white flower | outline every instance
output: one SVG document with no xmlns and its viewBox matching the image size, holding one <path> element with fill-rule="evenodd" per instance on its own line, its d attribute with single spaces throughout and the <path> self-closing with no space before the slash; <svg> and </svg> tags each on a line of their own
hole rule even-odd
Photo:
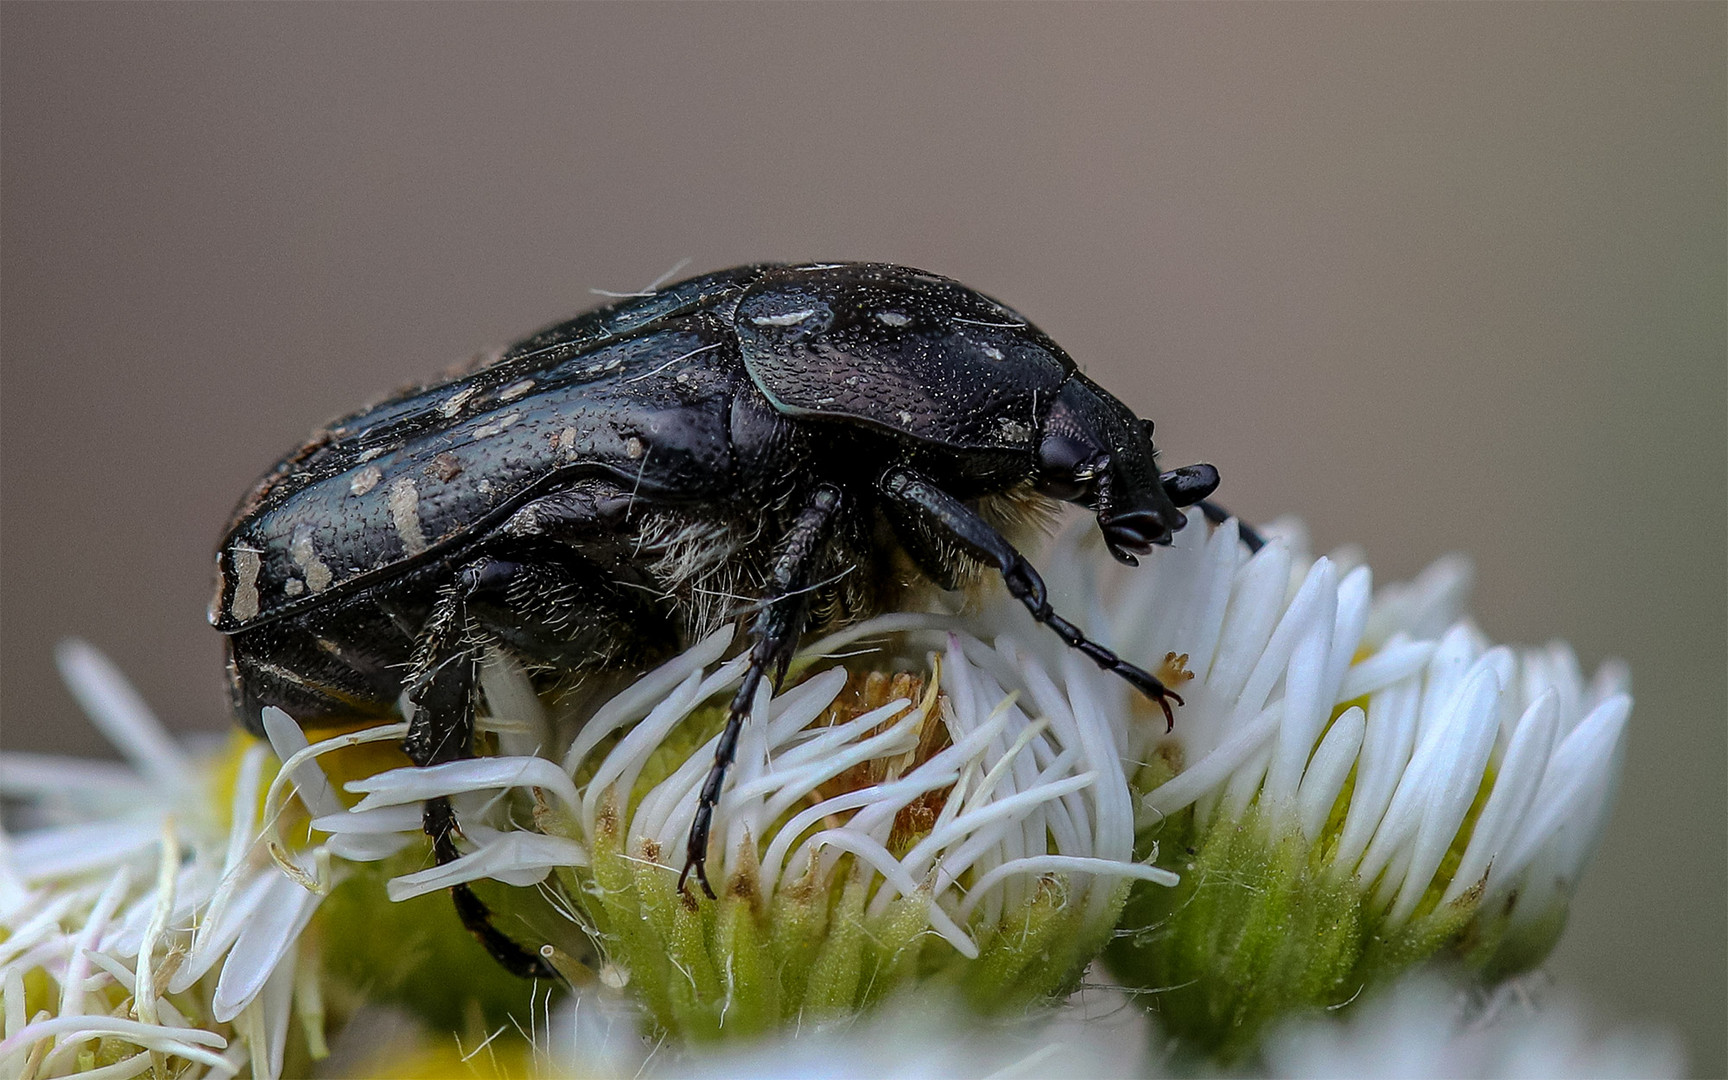
<svg viewBox="0 0 1728 1080">
<path fill-rule="evenodd" d="M 715 818 L 709 874 L 725 886 L 719 916 L 675 899 L 683 846 L 731 692 L 743 676 L 744 658 L 722 662 L 733 632 L 724 629 L 610 698 L 561 703 L 562 723 L 551 720 L 519 669 L 497 654 L 483 671 L 488 706 L 479 726 L 547 756 L 511 755 L 387 772 L 347 785 L 366 796 L 353 810 L 316 820 L 334 840 L 418 827 L 417 804 L 432 796 L 455 795 L 469 848 L 457 862 L 396 877 L 389 892 L 397 900 L 479 877 L 530 886 L 559 871 L 564 906 L 602 940 L 612 982 L 635 981 L 664 1024 L 696 1031 L 755 1030 L 804 1011 L 861 1004 L 897 986 L 931 933 L 962 959 L 988 955 L 993 982 L 978 994 L 1024 1000 L 1057 988 L 1078 972 L 1114 926 L 1128 879 L 1173 884 L 1176 876 L 1132 859 L 1134 809 L 1119 748 L 1126 737 L 1125 715 L 1103 711 L 1077 656 L 1047 666 L 1005 639 L 988 645 L 943 616 L 892 615 L 862 623 L 803 649 L 784 693 L 758 698 Z M 791 946 L 778 936 L 810 929 L 783 912 L 797 910 L 860 940 L 844 948 L 824 931 L 809 946 L 822 954 L 795 977 L 766 968 L 756 989 L 733 976 L 749 959 L 720 946 L 680 952 L 682 920 L 720 919 L 735 902 L 747 907 L 769 951 Z M 691 995 L 664 986 L 668 978 L 703 986 L 711 975 L 718 991 Z M 853 672 L 830 658 L 844 654 Z"/>
<path fill-rule="evenodd" d="M 1547 1080 L 1678 1077 L 1685 1073 L 1678 1041 L 1663 1031 L 1592 1027 L 1578 1009 L 1564 1002 L 1540 1003 L 1533 999 L 1543 989 L 1523 979 L 1507 983 L 1486 995 L 1451 985 L 1431 975 L 1401 980 L 1343 1020 L 1309 1019 L 1283 1026 L 1268 1038 L 1263 1057 L 1269 1074 L 1293 1079 L 1342 1077 L 1453 1080 L 1504 1078 Z"/>
<path fill-rule="evenodd" d="M 1460 558 L 1443 559 L 1415 582 L 1373 597 L 1369 570 L 1351 550 L 1310 559 L 1299 526 L 1274 527 L 1260 553 L 1249 557 L 1232 522 L 1212 531 L 1197 526 L 1193 525 L 1138 570 L 1122 571 L 1093 556 L 1088 534 L 1064 537 L 1051 561 L 1068 569 L 1059 592 L 1133 662 L 1152 667 L 1165 659 L 1189 673 L 1173 734 L 1147 719 L 1134 726 L 1129 752 L 1148 765 L 1141 774 L 1143 834 L 1162 841 L 1185 885 L 1139 912 L 1146 930 L 1122 947 L 1117 968 L 1152 986 L 1194 982 L 1189 997 L 1208 993 L 1203 974 L 1174 961 L 1195 955 L 1189 934 L 1211 934 L 1205 964 L 1241 964 L 1268 1008 L 1286 991 L 1321 1003 L 1348 998 L 1364 981 L 1460 940 L 1472 915 L 1472 960 L 1491 972 L 1524 969 L 1545 956 L 1611 805 L 1631 703 L 1624 666 L 1612 662 L 1587 682 L 1566 645 L 1524 650 L 1493 646 L 1460 614 L 1470 570 Z M 1332 981 L 1317 976 L 1315 963 L 1293 966 L 1286 986 L 1254 966 L 1295 963 L 1277 950 L 1252 954 L 1262 928 L 1310 918 Z M 1252 999 L 1220 984 L 1194 1023 L 1251 1027 Z M 1138 707 L 1123 696 L 1105 710 Z"/>
<path fill-rule="evenodd" d="M 319 898 L 282 873 L 255 844 L 267 751 L 256 745 L 238 755 L 228 804 L 215 804 L 217 754 L 189 751 L 171 739 L 119 673 L 90 646 L 70 641 L 58 651 L 63 676 L 93 721 L 128 758 L 130 766 L 17 753 L 0 753 L 0 794 L 25 800 L 33 829 L 6 841 L 0 863 L 0 995 L 6 1003 L 0 1066 L 52 1077 L 99 1067 L 102 1076 L 133 1076 L 164 1060 L 184 1059 L 197 1075 L 227 1076 L 249 1065 L 256 1075 L 279 1076 L 295 1007 L 316 1049 L 320 1044 L 322 1002 L 316 977 L 295 977 L 315 960 L 299 937 Z M 27 983 L 44 978 L 55 990 L 26 1017 Z"/>
</svg>

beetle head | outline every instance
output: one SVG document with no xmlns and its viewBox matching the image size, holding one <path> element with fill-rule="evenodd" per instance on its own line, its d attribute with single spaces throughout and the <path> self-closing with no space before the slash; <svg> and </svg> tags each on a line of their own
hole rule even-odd
<svg viewBox="0 0 1728 1080">
<path fill-rule="evenodd" d="M 1173 532 L 1183 527 L 1187 520 L 1173 503 L 1159 479 L 1149 422 L 1141 422 L 1123 404 L 1078 372 L 1066 380 L 1045 418 L 1039 446 L 1038 490 L 1047 495 L 1084 506 L 1094 511 L 1108 548 L 1119 561 L 1132 565 L 1154 545 L 1170 543 Z"/>
</svg>

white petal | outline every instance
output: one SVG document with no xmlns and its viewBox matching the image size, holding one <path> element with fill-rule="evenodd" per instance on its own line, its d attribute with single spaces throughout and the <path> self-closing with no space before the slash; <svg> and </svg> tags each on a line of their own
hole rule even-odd
<svg viewBox="0 0 1728 1080">
<path fill-rule="evenodd" d="M 1483 880 L 1523 822 L 1535 798 L 1552 749 L 1558 723 L 1558 695 L 1548 691 L 1532 704 L 1519 720 L 1496 776 L 1493 790 L 1476 823 L 1469 844 L 1441 901 L 1447 904 Z"/>
<path fill-rule="evenodd" d="M 1297 646 L 1315 623 L 1323 623 L 1329 636 L 1336 609 L 1336 572 L 1323 558 L 1312 566 L 1266 644 L 1238 698 L 1236 710 L 1238 716 L 1251 715 L 1263 707 L 1275 685 L 1284 677 Z M 1323 665 L 1325 654 L 1323 650 L 1316 662 Z"/>
<path fill-rule="evenodd" d="M 480 673 L 480 680 L 486 704 L 486 717 L 475 720 L 478 727 L 499 732 L 501 752 L 509 756 L 538 753 L 550 738 L 550 728 L 545 711 L 526 672 L 512 657 L 495 647 L 488 647 Z"/>
<path fill-rule="evenodd" d="M 958 779 L 958 771 L 918 769 L 911 775 L 894 782 L 865 788 L 835 796 L 802 810 L 777 830 L 761 863 L 761 876 L 770 894 L 778 888 L 781 869 L 789 849 L 809 829 L 829 816 L 866 806 L 890 806 L 895 813 L 921 794 L 950 785 Z"/>
<path fill-rule="evenodd" d="M 634 726 L 603 761 L 588 784 L 579 804 L 586 835 L 594 835 L 599 798 L 617 783 L 620 790 L 628 796 L 635 779 L 653 751 L 674 727 L 681 723 L 700 702 L 696 695 L 703 681 L 704 671 L 699 667 L 691 671 L 666 697 L 655 705 L 645 718 Z"/>
<path fill-rule="evenodd" d="M 902 896 L 913 896 L 919 891 L 917 884 L 888 850 L 876 841 L 844 830 L 825 830 L 811 840 L 815 847 L 831 846 L 850 853 L 862 860 L 884 877 L 887 886 L 893 886 Z M 932 898 L 929 908 L 931 927 L 968 959 L 976 959 L 979 953 L 976 945 Z"/>
<path fill-rule="evenodd" d="M 1434 740 L 1434 759 L 1425 761 L 1420 749 L 1411 764 L 1412 774 L 1431 770 L 1424 788 L 1423 807 L 1412 846 L 1410 865 L 1390 917 L 1399 922 L 1411 916 L 1455 837 L 1481 785 L 1499 727 L 1498 700 L 1501 690 L 1493 658 L 1485 657 L 1468 673 L 1456 694 L 1451 717 L 1442 720 L 1438 726 L 1447 736 Z"/>
<path fill-rule="evenodd" d="M 1505 879 L 1497 866 L 1489 891 L 1497 895 L 1534 857 L 1539 849 L 1557 834 L 1565 823 L 1598 798 L 1616 773 L 1615 751 L 1631 711 L 1631 699 L 1622 695 L 1604 701 L 1557 745 L 1530 811 L 1503 860 Z"/>
<path fill-rule="evenodd" d="M 65 639 L 56 646 L 55 657 L 63 679 L 94 725 L 153 783 L 169 791 L 186 791 L 195 767 L 169 735 L 146 704 L 112 662 L 92 646 L 78 639 Z"/>
<path fill-rule="evenodd" d="M 511 875 L 511 883 L 521 885 L 540 881 L 553 867 L 589 865 L 588 853 L 582 845 L 564 838 L 523 832 L 511 832 L 452 862 L 392 879 L 387 884 L 387 893 L 392 901 L 400 901 L 455 885 L 488 877 L 504 879 L 499 875 Z"/>
<path fill-rule="evenodd" d="M 331 856 L 353 862 L 374 862 L 389 858 L 418 840 L 417 836 L 400 833 L 390 834 L 375 834 L 345 833 L 331 837 L 324 846 Z"/>
<path fill-rule="evenodd" d="M 281 1076 L 288 1035 L 295 970 L 297 957 L 295 950 L 290 949 L 269 977 L 258 999 L 252 1007 L 263 1012 L 260 1025 L 263 1035 L 263 1047 L 253 1047 L 252 1059 L 254 1072 L 262 1074 L 259 1080 L 277 1080 Z"/>
<path fill-rule="evenodd" d="M 1433 641 L 1409 641 L 1394 639 L 1379 650 L 1348 669 L 1337 696 L 1339 701 L 1347 701 L 1377 693 L 1419 672 L 1431 661 L 1438 643 Z"/>
<path fill-rule="evenodd" d="M 161 836 L 163 816 L 152 819 L 129 821 L 100 821 L 33 832 L 15 839 L 13 850 L 13 863 L 22 880 L 33 883 L 82 873 L 98 867 L 114 865 L 153 846 Z"/>
<path fill-rule="evenodd" d="M 1249 561 L 1237 576 L 1224 621 L 1216 657 L 1210 670 L 1204 677 L 1209 688 L 1222 700 L 1235 700 L 1263 654 L 1283 609 L 1283 598 L 1290 570 L 1290 555 L 1281 545 L 1269 543 Z"/>
<path fill-rule="evenodd" d="M 151 790 L 150 785 L 131 767 L 121 763 L 14 751 L 0 752 L 0 795 L 17 798 L 37 799 L 71 795 L 94 797 L 105 803 L 135 802 Z"/>
<path fill-rule="evenodd" d="M 1364 636 L 1369 642 L 1382 642 L 1401 631 L 1416 639 L 1437 638 L 1461 617 L 1474 575 L 1473 565 L 1467 557 L 1451 553 L 1426 568 L 1414 581 L 1388 586 L 1376 600 L 1370 615 Z"/>
<path fill-rule="evenodd" d="M 503 788 L 540 787 L 574 810 L 581 804 L 573 783 L 558 765 L 543 758 L 533 757 L 495 757 L 467 759 L 425 767 L 403 767 L 351 782 L 345 786 L 349 791 L 367 794 L 354 808 L 359 813 L 383 806 L 422 802 L 428 799 L 465 792 Z"/>
<path fill-rule="evenodd" d="M 339 812 L 344 808 L 323 771 L 315 761 L 307 760 L 289 764 L 296 755 L 308 749 L 310 745 L 304 732 L 286 712 L 274 706 L 265 706 L 261 713 L 262 725 L 276 755 L 285 764 L 278 777 L 286 775 L 297 787 L 301 800 L 313 817 Z"/>
<path fill-rule="evenodd" d="M 1294 647 L 1285 676 L 1285 709 L 1265 782 L 1265 804 L 1276 813 L 1293 809 L 1297 790 L 1305 768 L 1331 712 L 1332 696 L 1326 682 L 1336 620 L 1336 588 L 1330 563 L 1321 562 L 1318 609 Z"/>
<path fill-rule="evenodd" d="M 608 701 L 585 723 L 563 759 L 563 770 L 568 775 L 574 775 L 583 760 L 612 731 L 643 716 L 692 672 L 704 669 L 723 655 L 730 643 L 734 630 L 729 623 L 684 653 L 644 676 L 629 688 Z"/>
<path fill-rule="evenodd" d="M 1334 721 L 1306 767 L 1297 796 L 1298 819 L 1304 836 L 1311 841 L 1318 838 L 1351 770 L 1356 764 L 1366 728 L 1365 712 L 1354 705 Z"/>
<path fill-rule="evenodd" d="M 286 953 L 294 944 L 322 897 L 306 890 L 285 876 L 272 876 L 264 899 L 252 920 L 245 923 L 223 966 L 212 1002 L 212 1014 L 218 1022 L 229 1022 L 257 996 Z"/>
<path fill-rule="evenodd" d="M 1283 702 L 1276 702 L 1251 722 L 1235 731 L 1224 744 L 1145 796 L 1142 803 L 1159 814 L 1169 815 L 1187 806 L 1203 795 L 1216 789 L 1266 746 L 1276 733 L 1282 717 Z"/>
<path fill-rule="evenodd" d="M 88 954 L 100 940 L 115 912 L 131 885 L 131 871 L 123 866 L 109 881 L 71 945 L 71 952 L 65 975 L 60 979 L 62 992 L 57 1015 L 73 1015 L 83 1010 L 84 983 L 89 963 Z"/>
<path fill-rule="evenodd" d="M 1412 678 L 1374 694 L 1370 701 L 1355 785 L 1335 856 L 1337 867 L 1351 874 L 1379 829 L 1414 748 L 1420 696 L 1419 680 Z"/>
<path fill-rule="evenodd" d="M 1022 858 L 1001 864 L 976 880 L 958 910 L 957 916 L 963 923 L 991 888 L 1013 875 L 1041 875 L 1051 873 L 1076 872 L 1137 880 L 1145 880 L 1167 886 L 1175 886 L 1181 879 L 1173 872 L 1148 865 L 1121 860 L 1051 855 Z"/>
<path fill-rule="evenodd" d="M 73 1040 L 82 1035 L 94 1036 L 111 1035 L 146 1046 L 161 1046 L 171 1041 L 195 1046 L 224 1047 L 228 1043 L 219 1033 L 195 1028 L 167 1028 L 129 1019 L 104 1015 L 73 1015 L 52 1017 L 30 1023 L 0 1043 L 0 1060 L 43 1037 L 56 1036 Z"/>
<path fill-rule="evenodd" d="M 1189 638 L 1177 642 L 1176 651 L 1189 651 L 1191 669 L 1202 679 L 1210 680 L 1214 666 L 1243 546 L 1240 542 L 1238 522 L 1233 517 L 1213 532 L 1205 547 L 1204 580 L 1197 583 L 1197 607 Z M 1161 658 L 1147 656 L 1148 661 Z"/>
<path fill-rule="evenodd" d="M 1418 720 L 1417 739 L 1420 744 L 1430 727 L 1444 717 L 1460 685 L 1480 654 L 1470 625 L 1460 622 L 1451 628 L 1442 639 L 1426 671 Z"/>
<path fill-rule="evenodd" d="M 190 953 L 175 974 L 168 987 L 170 993 L 182 993 L 205 975 L 224 955 L 267 897 L 272 896 L 273 884 L 282 878 L 274 869 L 255 872 L 239 885 L 231 900 L 218 910 L 214 904 L 197 927 Z"/>
<path fill-rule="evenodd" d="M 364 834 L 368 835 L 418 832 L 422 826 L 422 804 L 410 802 L 373 808 L 368 810 L 350 810 L 313 819 L 311 826 L 315 830 L 337 835 Z"/>
</svg>

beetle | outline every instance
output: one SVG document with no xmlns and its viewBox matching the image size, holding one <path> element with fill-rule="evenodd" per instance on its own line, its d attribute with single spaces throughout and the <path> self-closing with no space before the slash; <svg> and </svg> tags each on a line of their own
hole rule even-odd
<svg viewBox="0 0 1728 1080">
<path fill-rule="evenodd" d="M 801 637 L 908 603 L 919 588 L 961 588 L 992 568 L 1037 621 L 1161 706 L 1169 724 L 1179 696 L 1051 610 L 1042 578 L 1009 539 L 1035 509 L 1066 501 L 1092 510 L 1110 553 L 1129 565 L 1186 524 L 1181 507 L 1197 504 L 1215 522 L 1224 512 L 1207 500 L 1219 478 L 1209 464 L 1158 472 L 1150 425 L 1082 373 L 1064 350 L 1015 311 L 946 277 L 888 264 L 750 265 L 704 275 L 613 303 L 541 331 L 481 363 L 332 422 L 283 459 L 243 497 L 219 546 L 211 622 L 226 638 L 229 695 L 240 722 L 257 734 L 264 706 L 278 706 L 301 723 L 411 707 L 404 750 L 421 767 L 470 756 L 480 659 L 488 646 L 518 658 L 541 678 L 646 667 L 732 619 L 748 622 L 749 665 L 735 696 L 694 816 L 680 888 L 691 873 L 712 898 L 705 870 L 710 824 L 742 726 L 764 678 L 777 687 Z M 549 965 L 492 926 L 486 906 L 464 885 L 452 890 L 461 920 L 503 965 L 523 976 L 551 976 Z M 450 801 L 428 802 L 422 820 L 440 864 L 457 858 Z"/>
</svg>

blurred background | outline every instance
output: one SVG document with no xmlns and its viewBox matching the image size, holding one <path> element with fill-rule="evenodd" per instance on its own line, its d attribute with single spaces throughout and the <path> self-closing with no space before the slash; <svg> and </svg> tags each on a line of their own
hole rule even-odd
<svg viewBox="0 0 1728 1080">
<path fill-rule="evenodd" d="M 1620 805 L 1551 967 L 1561 985 L 1607 1015 L 1678 1025 L 1700 1076 L 1723 1074 L 1728 942 L 1725 584 L 1725 42 L 1728 8 L 1716 3 L 1621 6 L 131 6 L 11 4 L 0 11 L 0 348 L 0 719 L 6 748 L 107 754 L 54 676 L 51 644 L 81 634 L 115 657 L 171 726 L 221 728 L 220 643 L 204 622 L 214 540 L 246 485 L 321 420 L 595 302 L 590 289 L 639 289 L 686 259 L 690 273 L 758 259 L 872 259 L 914 264 L 959 278 L 1020 308 L 1157 428 L 1169 462 L 1214 461 L 1226 479 L 1221 498 L 1249 519 L 1301 513 L 1320 548 L 1362 542 L 1381 582 L 1405 578 L 1450 549 L 1475 556 L 1480 624 L 1502 641 L 1571 640 L 1588 668 L 1611 654 L 1630 659 L 1638 696 Z"/>
</svg>

